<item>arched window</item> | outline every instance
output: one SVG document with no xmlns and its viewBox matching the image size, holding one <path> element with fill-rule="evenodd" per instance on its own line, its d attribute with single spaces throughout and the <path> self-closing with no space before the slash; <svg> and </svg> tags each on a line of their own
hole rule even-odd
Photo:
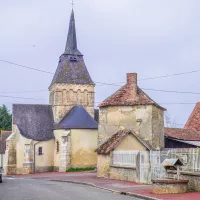
<svg viewBox="0 0 200 200">
<path fill-rule="evenodd" d="M 60 149 L 59 145 L 59 141 L 57 141 L 56 144 L 56 152 L 59 153 L 59 147 Z"/>
<path fill-rule="evenodd" d="M 42 147 L 39 147 L 38 151 L 38 155 L 43 155 L 43 152 L 42 149 L 43 151 Z"/>
</svg>

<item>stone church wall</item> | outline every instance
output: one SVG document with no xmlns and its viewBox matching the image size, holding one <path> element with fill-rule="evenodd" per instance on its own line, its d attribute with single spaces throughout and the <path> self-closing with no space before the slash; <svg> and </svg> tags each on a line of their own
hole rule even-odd
<svg viewBox="0 0 200 200">
<path fill-rule="evenodd" d="M 71 141 L 70 130 L 54 130 L 55 141 L 54 156 L 54 171 L 64 172 L 71 167 Z"/>
<path fill-rule="evenodd" d="M 93 118 L 94 116 L 94 86 L 92 85 L 85 85 L 65 84 L 54 84 L 50 89 L 50 104 L 53 106 L 53 110 L 55 121 L 60 121 L 64 116 L 73 106 L 78 105 L 83 105 L 84 107 Z"/>
</svg>

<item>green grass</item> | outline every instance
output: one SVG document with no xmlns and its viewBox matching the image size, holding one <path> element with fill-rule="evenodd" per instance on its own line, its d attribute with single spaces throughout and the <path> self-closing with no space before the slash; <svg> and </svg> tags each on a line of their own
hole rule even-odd
<svg viewBox="0 0 200 200">
<path fill-rule="evenodd" d="M 71 168 L 65 171 L 68 172 L 76 172 L 87 171 L 91 171 L 95 169 L 94 167 L 90 167 L 86 168 Z"/>
</svg>

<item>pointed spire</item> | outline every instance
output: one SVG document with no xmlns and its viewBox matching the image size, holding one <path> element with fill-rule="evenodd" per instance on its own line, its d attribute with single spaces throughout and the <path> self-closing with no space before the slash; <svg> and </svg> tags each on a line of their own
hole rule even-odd
<svg viewBox="0 0 200 200">
<path fill-rule="evenodd" d="M 67 42 L 65 50 L 65 53 L 63 54 L 78 55 L 82 55 L 78 49 L 77 48 L 77 43 L 76 32 L 75 21 L 74 12 L 72 8 L 72 11 L 70 19 L 69 29 L 68 33 Z"/>
</svg>

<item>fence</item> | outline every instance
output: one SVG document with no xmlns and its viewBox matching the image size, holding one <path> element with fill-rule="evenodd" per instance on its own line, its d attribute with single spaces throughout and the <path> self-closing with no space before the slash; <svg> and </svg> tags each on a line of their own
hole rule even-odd
<svg viewBox="0 0 200 200">
<path fill-rule="evenodd" d="M 113 165 L 126 166 L 136 167 L 136 158 L 139 152 L 140 151 L 115 151 L 117 152 L 113 152 L 113 158 L 112 163 Z"/>
<path fill-rule="evenodd" d="M 181 171 L 198 172 L 200 172 L 200 149 L 166 149 L 162 151 L 114 151 L 113 153 L 112 164 L 114 165 L 123 166 L 127 166 L 136 167 L 136 163 L 138 165 L 137 167 L 139 170 L 140 177 L 139 178 L 141 183 L 151 183 L 152 178 L 153 179 L 160 178 L 165 178 L 166 176 L 166 172 L 163 166 L 161 165 L 163 161 L 167 158 L 178 158 L 182 161 L 184 165 L 181 169 Z M 139 163 L 137 163 L 137 155 L 139 159 Z"/>
<path fill-rule="evenodd" d="M 200 150 L 198 149 L 173 149 L 169 150 L 168 158 L 178 158 L 182 161 L 184 165 L 181 169 L 183 171 L 196 172 L 200 172 Z"/>
</svg>

